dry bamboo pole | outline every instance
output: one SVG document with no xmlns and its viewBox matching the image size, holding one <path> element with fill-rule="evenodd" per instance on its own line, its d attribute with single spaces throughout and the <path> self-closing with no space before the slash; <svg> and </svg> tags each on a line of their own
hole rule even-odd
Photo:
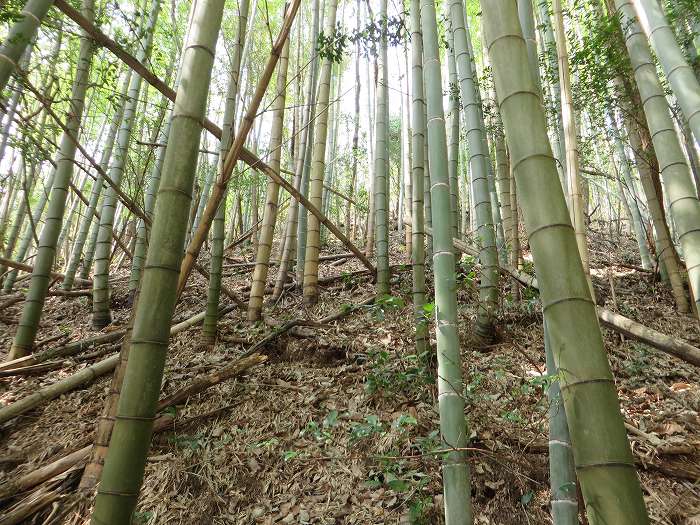
<svg viewBox="0 0 700 525">
<path fill-rule="evenodd" d="M 2 257 L 0 257 L 0 263 L 1 265 L 16 269 L 24 272 L 31 273 L 33 270 L 33 266 Z M 87 280 L 75 278 L 75 283 L 81 286 L 85 286 L 89 287 L 92 286 L 92 280 Z M 59 273 L 55 272 L 51 272 L 51 278 L 54 279 L 63 280 L 66 275 Z"/>
<path fill-rule="evenodd" d="M 599 307 L 597 311 L 599 320 L 603 326 L 618 333 L 634 339 L 663 352 L 676 357 L 696 366 L 700 366 L 700 350 L 685 341 L 664 334 L 615 312 Z M 537 279 L 530 275 L 509 265 L 501 265 L 501 272 L 510 275 L 524 285 L 539 290 Z M 453 239 L 454 247 L 464 253 L 476 257 L 478 254 L 478 248 L 473 247 L 458 239 Z M 432 231 L 427 228 L 426 233 L 432 236 Z"/>
<path fill-rule="evenodd" d="M 237 376 L 253 367 L 263 363 L 267 360 L 266 356 L 254 353 L 249 356 L 238 359 L 229 365 L 224 366 L 212 372 L 195 377 L 192 381 L 169 396 L 159 401 L 158 408 L 161 412 L 165 409 L 185 401 L 188 397 L 202 392 L 210 387 Z M 32 488 L 80 463 L 88 458 L 93 448 L 92 443 L 66 455 L 49 464 L 21 476 L 0 486 L 0 498 L 5 498 Z M 159 432 L 172 427 L 173 420 L 171 415 L 163 415 L 154 422 L 154 432 Z"/>
<path fill-rule="evenodd" d="M 572 223 L 575 231 L 577 243 L 583 264 L 585 273 L 589 274 L 589 260 L 586 236 L 586 229 L 580 178 L 578 140 L 578 128 L 573 101 L 568 54 L 561 0 L 553 0 L 553 20 L 555 39 L 558 61 L 559 81 L 561 88 L 561 103 L 564 134 L 568 190 L 568 201 Z"/>
<path fill-rule="evenodd" d="M 121 356 L 117 354 L 85 368 L 76 373 L 57 382 L 42 388 L 30 395 L 4 407 L 0 408 L 0 424 L 1 424 L 36 407 L 43 403 L 84 385 L 113 370 L 119 362 Z M 171 327 L 170 334 L 172 336 L 185 330 L 202 321 L 204 317 L 204 311 L 186 320 Z M 54 352 L 50 357 L 64 356 L 68 354 Z M 118 336 L 112 336 L 114 341 L 124 334 L 120 332 Z M 5 364 L 16 363 L 16 360 Z"/>
</svg>

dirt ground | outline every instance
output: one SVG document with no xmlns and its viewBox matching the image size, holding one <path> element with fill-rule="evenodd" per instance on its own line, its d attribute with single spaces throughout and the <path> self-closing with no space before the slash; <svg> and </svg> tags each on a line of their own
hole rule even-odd
<svg viewBox="0 0 700 525">
<path fill-rule="evenodd" d="M 172 428 L 154 436 L 136 520 L 144 524 L 261 524 L 284 523 L 345 524 L 442 523 L 440 457 L 431 452 L 440 447 L 436 406 L 434 350 L 417 356 L 413 342 L 410 269 L 399 269 L 392 278 L 392 298 L 358 309 L 337 322 L 290 331 L 266 344 L 262 349 L 270 359 L 241 377 L 218 385 L 178 406 Z M 466 411 L 471 432 L 470 459 L 475 524 L 550 524 L 547 451 L 547 402 L 540 306 L 536 294 L 524 289 L 521 301 L 515 301 L 511 283 L 504 279 L 497 340 L 486 347 L 473 336 L 477 292 L 473 262 L 465 258 L 459 265 L 458 290 Z M 700 524 L 700 417 L 700 377 L 698 368 L 606 330 L 606 345 L 653 524 Z M 271 331 L 270 326 L 294 318 L 319 319 L 350 304 L 357 304 L 374 293 L 369 277 L 346 275 L 363 269 L 356 259 L 336 265 L 323 264 L 321 277 L 346 274 L 323 288 L 319 305 L 306 309 L 297 290 L 287 290 L 277 304 L 266 307 L 267 323 L 247 324 L 243 311 L 233 311 L 222 320 L 220 341 L 212 351 L 202 348 L 198 326 L 172 338 L 163 387 L 164 395 L 175 391 L 197 375 L 230 362 Z M 68 393 L 0 426 L 0 494 L 4 485 L 89 441 L 109 387 L 110 374 L 82 388 Z M 599 303 L 658 330 L 700 346 L 697 321 L 674 311 L 670 292 L 648 273 L 613 264 L 613 260 L 634 264 L 634 243 L 626 238 L 611 244 L 594 235 L 591 246 L 594 281 Z M 67 333 L 66 341 L 91 336 L 89 297 L 49 297 L 38 340 Z M 81 354 L 43 375 L 0 378 L 0 403 L 5 405 L 73 373 L 105 356 L 80 361 Z M 64 478 L 61 497 L 26 523 L 83 523 L 90 509 L 71 498 L 80 473 L 78 468 Z M 252 259 L 251 249 L 226 259 L 225 283 L 245 298 L 250 268 L 239 265 Z M 205 309 L 206 281 L 195 275 L 175 316 L 183 320 Z M 0 348 L 8 351 L 21 308 L 21 302 L 0 312 Z M 122 269 L 114 282 L 115 326 L 127 324 L 126 269 Z M 392 243 L 392 264 L 408 263 L 395 237 Z M 0 518 L 19 502 L 20 497 L 3 502 Z M 323 254 L 342 253 L 341 248 L 332 244 Z"/>
</svg>

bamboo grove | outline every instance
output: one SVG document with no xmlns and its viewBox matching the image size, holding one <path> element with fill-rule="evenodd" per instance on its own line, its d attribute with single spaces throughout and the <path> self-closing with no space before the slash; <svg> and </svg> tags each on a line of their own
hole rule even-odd
<svg viewBox="0 0 700 525">
<path fill-rule="evenodd" d="M 137 508 L 153 434 L 163 429 L 164 409 L 268 359 L 259 345 L 228 361 L 216 378 L 209 376 L 177 397 L 160 399 L 172 335 L 194 327 L 201 353 L 214 352 L 225 315 L 238 316 L 253 333 L 268 322 L 268 309 L 293 295 L 302 311 L 319 315 L 329 267 L 352 257 L 372 280 L 374 292 L 364 305 L 389 302 L 397 294 L 395 257 L 404 257 L 411 272 L 412 340 L 416 355 L 434 354 L 443 500 L 440 519 L 449 525 L 478 524 L 479 505 L 472 505 L 469 407 L 457 278 L 466 261 L 475 267 L 478 292 L 470 334 L 484 350 L 498 341 L 503 301 L 538 301 L 547 377 L 551 522 L 638 525 L 650 522 L 601 326 L 698 366 L 700 349 L 598 305 L 588 231 L 593 228 L 612 239 L 628 236 L 637 248 L 628 266 L 653 275 L 672 298 L 678 314 L 697 322 L 700 286 L 700 5 L 695 0 L 416 0 L 197 0 L 192 2 L 157 0 L 12 0 L 0 7 L 0 304 L 21 306 L 2 370 L 8 374 L 109 342 L 112 355 L 28 398 L 5 403 L 0 412 L 3 423 L 103 375 L 114 374 L 92 440 L 62 464 L 82 466 L 78 492 L 89 501 L 91 524 L 128 524 Z M 87 297 L 80 328 L 98 334 L 45 351 L 40 336 L 48 296 L 68 302 Z M 231 288 L 225 279 L 228 258 L 245 248 L 253 254 L 245 291 Z M 181 307 L 193 294 L 206 300 L 202 313 L 174 325 Z M 353 314 L 362 304 L 349 306 L 311 326 Z M 128 304 L 115 304 L 114 287 L 127 287 Z M 323 255 L 329 246 L 341 247 L 342 255 Z"/>
</svg>

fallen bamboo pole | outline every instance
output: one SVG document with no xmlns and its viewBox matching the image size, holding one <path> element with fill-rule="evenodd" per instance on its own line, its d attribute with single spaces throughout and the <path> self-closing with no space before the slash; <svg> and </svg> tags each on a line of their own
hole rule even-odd
<svg viewBox="0 0 700 525">
<path fill-rule="evenodd" d="M 0 265 L 6 266 L 22 271 L 29 273 L 33 273 L 33 266 L 2 257 L 0 257 Z M 92 281 L 83 279 L 76 278 L 75 281 L 76 284 L 86 286 L 92 286 Z M 50 276 L 54 279 L 64 279 L 65 275 L 60 273 L 52 272 Z"/>
<path fill-rule="evenodd" d="M 35 353 L 31 355 L 13 360 L 0 363 L 0 371 L 6 371 L 22 368 L 41 363 L 54 358 L 74 355 L 94 346 L 117 341 L 124 336 L 126 329 L 120 329 L 104 334 L 69 343 L 63 346 Z M 206 312 L 201 312 L 175 325 L 171 329 L 171 335 L 178 332 L 203 320 Z M 220 315 L 224 315 L 236 309 L 232 306 L 228 306 L 220 309 Z"/>
<path fill-rule="evenodd" d="M 606 309 L 598 307 L 597 312 L 602 325 L 609 329 L 646 344 L 663 352 L 674 356 L 696 366 L 700 366 L 700 349 L 697 348 L 682 340 L 673 338 L 626 317 Z M 536 278 L 507 265 L 502 265 L 501 271 L 513 277 L 524 285 L 537 289 L 539 288 Z M 457 239 L 453 239 L 454 247 L 466 254 L 475 256 L 479 253 L 476 249 Z M 426 229 L 430 236 L 430 229 Z"/>
<path fill-rule="evenodd" d="M 159 402 L 158 409 L 160 411 L 185 401 L 188 397 L 202 392 L 210 387 L 237 376 L 249 369 L 265 362 L 268 357 L 258 354 L 252 355 L 238 360 L 213 372 L 196 377 L 192 382 Z M 94 445 L 89 444 L 50 463 L 24 475 L 0 485 L 0 500 L 32 488 L 82 462 L 87 460 Z M 172 427 L 173 419 L 171 415 L 163 415 L 155 421 L 153 432 L 159 432 Z"/>
<path fill-rule="evenodd" d="M 45 387 L 41 388 L 32 394 L 10 404 L 0 409 L 0 425 L 34 408 L 47 401 L 54 399 L 83 385 L 91 382 L 114 369 L 119 362 L 120 354 L 116 354 L 85 368 L 74 374 Z M 170 334 L 171 336 L 183 331 L 195 325 L 204 319 L 205 311 L 171 327 Z"/>
<path fill-rule="evenodd" d="M 700 366 L 700 349 L 697 348 L 682 340 L 673 338 L 643 325 L 612 311 L 600 308 L 598 308 L 598 316 L 602 325 L 616 332 L 656 348 L 694 365 Z"/>
</svg>

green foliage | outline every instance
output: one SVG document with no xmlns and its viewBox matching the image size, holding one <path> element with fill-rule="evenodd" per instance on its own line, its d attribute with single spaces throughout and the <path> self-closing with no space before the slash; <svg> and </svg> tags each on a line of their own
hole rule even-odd
<svg viewBox="0 0 700 525">
<path fill-rule="evenodd" d="M 365 56 L 378 57 L 379 43 L 383 35 L 382 20 L 378 18 L 370 21 L 359 31 L 355 29 L 347 32 L 338 21 L 332 34 L 326 36 L 322 30 L 318 38 L 316 48 L 321 59 L 326 58 L 335 63 L 341 62 L 343 57 L 348 51 L 350 44 L 359 44 L 360 52 Z M 409 33 L 406 23 L 407 12 L 397 16 L 386 17 L 386 33 L 388 46 L 397 46 L 409 40 Z"/>
<path fill-rule="evenodd" d="M 300 436 L 311 435 L 318 441 L 324 444 L 329 444 L 332 440 L 332 428 L 336 427 L 338 423 L 338 410 L 331 410 L 326 416 L 320 424 L 312 420 L 307 423 L 304 429 L 300 431 Z M 291 459 L 292 456 L 284 461 Z"/>
<path fill-rule="evenodd" d="M 427 351 L 420 354 L 410 354 L 401 358 L 393 357 L 385 350 L 370 353 L 370 369 L 365 380 L 365 389 L 369 394 L 380 393 L 400 393 L 418 395 L 426 395 L 425 386 L 434 384 L 434 379 L 430 367 L 431 352 Z"/>
<path fill-rule="evenodd" d="M 388 294 L 379 296 L 375 299 L 374 303 L 367 307 L 375 319 L 380 321 L 385 319 L 387 312 L 394 310 L 405 308 L 405 301 L 400 297 L 389 295 Z"/>
<path fill-rule="evenodd" d="M 653 368 L 649 359 L 650 353 L 646 347 L 640 344 L 632 344 L 629 352 L 628 353 L 628 359 L 623 362 L 623 370 L 630 376 L 632 386 L 637 386 L 643 383 L 644 377 L 646 372 Z"/>
<path fill-rule="evenodd" d="M 4 2 L 0 11 L 0 23 L 4 24 L 6 23 L 11 24 L 23 18 L 20 14 L 25 2 L 21 0 L 8 0 Z"/>
<path fill-rule="evenodd" d="M 359 423 L 352 426 L 350 430 L 350 442 L 353 443 L 376 434 L 379 435 L 384 435 L 384 427 L 377 415 L 369 415 L 365 417 L 365 423 Z"/>
<path fill-rule="evenodd" d="M 190 455 L 204 448 L 206 444 L 206 436 L 201 432 L 194 435 L 188 435 L 186 434 L 171 436 L 168 441 L 176 447 L 184 450 Z"/>
<path fill-rule="evenodd" d="M 365 484 L 371 488 L 378 488 L 383 486 L 401 495 L 405 495 L 404 504 L 408 506 L 410 524 L 429 524 L 427 513 L 432 506 L 432 498 L 426 489 L 431 480 L 429 475 L 419 470 L 412 468 L 406 460 L 400 459 L 388 459 L 381 459 L 378 467 L 371 470 Z"/>
<path fill-rule="evenodd" d="M 329 60 L 334 63 L 340 63 L 342 59 L 349 41 L 349 35 L 343 31 L 341 24 L 338 21 L 333 32 L 326 36 L 323 30 L 320 31 L 317 41 L 317 50 L 320 58 Z"/>
<path fill-rule="evenodd" d="M 476 282 L 477 275 L 476 272 L 476 258 L 465 254 L 457 263 L 456 268 L 456 277 L 458 282 L 465 286 L 470 286 Z"/>
<path fill-rule="evenodd" d="M 134 522 L 136 524 L 146 524 L 154 517 L 154 513 L 150 511 L 144 511 L 142 512 L 135 512 L 133 516 Z"/>
<path fill-rule="evenodd" d="M 534 497 L 534 492 L 530 491 L 528 491 L 522 495 L 520 499 L 520 503 L 524 506 L 526 506 L 531 502 Z"/>
</svg>

